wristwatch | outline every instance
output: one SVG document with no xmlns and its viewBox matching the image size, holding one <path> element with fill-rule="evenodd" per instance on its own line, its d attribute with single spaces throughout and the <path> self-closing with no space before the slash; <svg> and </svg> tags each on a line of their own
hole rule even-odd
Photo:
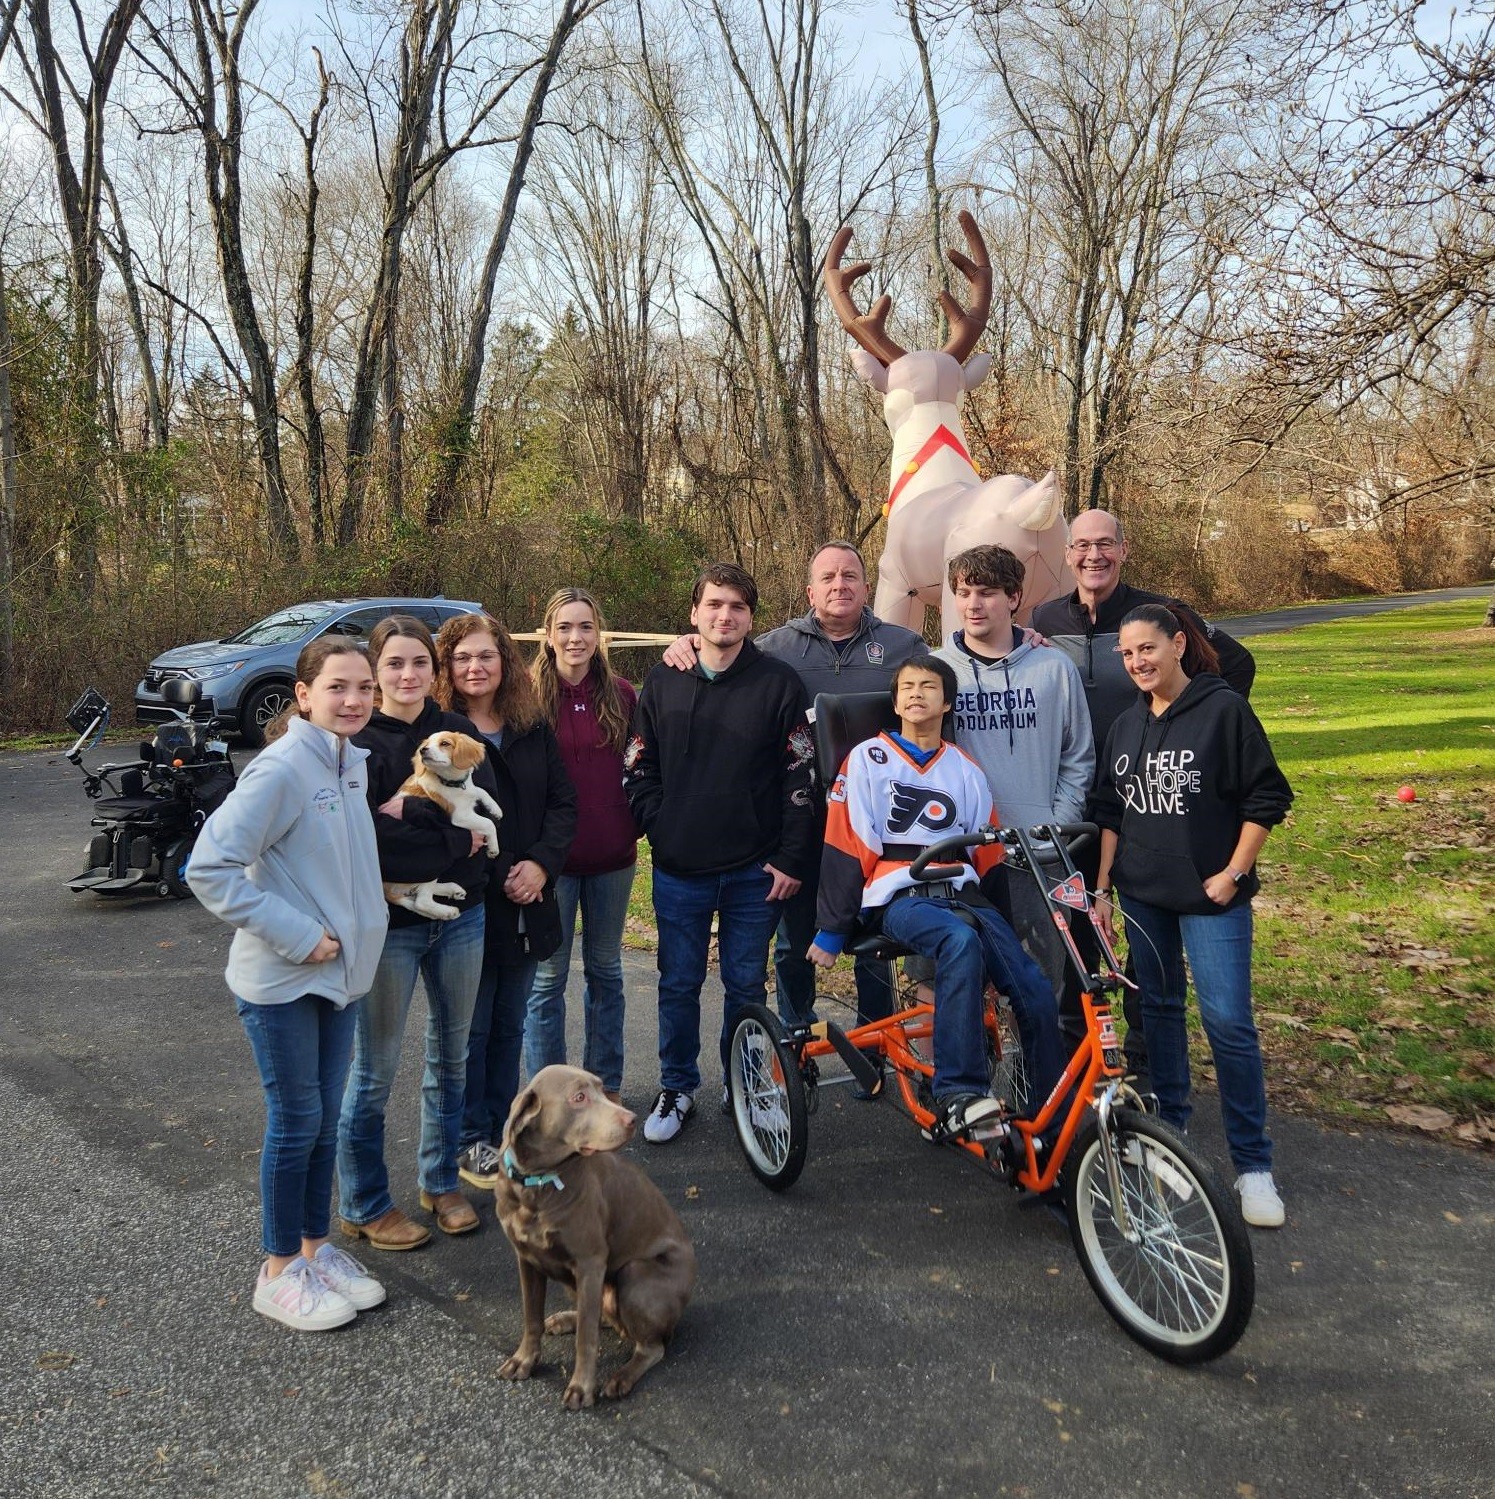
<svg viewBox="0 0 1495 1499">
<path fill-rule="evenodd" d="M 1241 885 L 1248 877 L 1249 871 L 1241 871 L 1237 870 L 1232 866 L 1227 866 L 1227 870 L 1233 881 L 1237 886 Z"/>
</svg>

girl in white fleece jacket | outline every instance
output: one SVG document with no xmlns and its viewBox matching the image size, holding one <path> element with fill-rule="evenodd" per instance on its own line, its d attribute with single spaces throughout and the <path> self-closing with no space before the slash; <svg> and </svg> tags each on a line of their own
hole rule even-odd
<svg viewBox="0 0 1495 1499">
<path fill-rule="evenodd" d="M 383 943 L 389 913 L 380 882 L 373 824 L 365 793 L 364 752 L 347 742 L 369 722 L 375 678 L 366 651 L 344 637 L 322 637 L 307 645 L 298 659 L 295 689 L 299 713 L 286 722 L 283 735 L 253 761 L 223 805 L 207 820 L 190 859 L 190 880 L 202 904 L 236 928 L 226 974 L 261 1074 L 268 1116 L 260 1167 L 264 1251 L 253 1305 L 261 1314 L 299 1330 L 319 1331 L 342 1325 L 385 1299 L 385 1291 L 353 1258 L 328 1242 L 337 1120 L 352 1049 L 354 1004 L 369 988 Z"/>
</svg>

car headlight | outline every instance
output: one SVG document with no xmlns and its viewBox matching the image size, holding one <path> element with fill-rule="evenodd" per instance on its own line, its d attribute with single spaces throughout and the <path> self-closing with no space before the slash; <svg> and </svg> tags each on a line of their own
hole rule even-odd
<svg viewBox="0 0 1495 1499">
<path fill-rule="evenodd" d="M 181 674 L 190 680 L 203 681 L 227 676 L 239 670 L 247 663 L 243 660 L 235 662 L 219 664 L 198 668 L 185 669 Z"/>
</svg>

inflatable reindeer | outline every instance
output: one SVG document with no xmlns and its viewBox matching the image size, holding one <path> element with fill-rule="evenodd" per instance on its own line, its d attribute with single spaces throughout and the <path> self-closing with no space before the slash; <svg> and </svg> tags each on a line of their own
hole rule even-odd
<svg viewBox="0 0 1495 1499">
<path fill-rule="evenodd" d="M 880 559 L 874 609 L 879 617 L 920 631 L 926 604 L 940 607 L 945 638 L 961 624 L 945 577 L 948 560 L 968 547 L 995 542 L 1012 550 L 1025 565 L 1026 585 L 1017 618 L 1025 622 L 1035 606 L 1070 590 L 1063 564 L 1065 536 L 1058 485 L 1052 471 L 1036 483 L 1022 476 L 1004 475 L 982 481 L 968 455 L 958 407 L 964 392 L 975 388 L 990 373 L 990 357 L 971 354 L 986 325 L 992 294 L 992 271 L 986 246 L 971 214 L 958 215 L 971 254 L 949 249 L 949 259 L 970 285 L 969 311 L 943 290 L 938 297 L 950 324 L 949 339 L 941 352 L 905 352 L 885 331 L 892 298 L 884 294 L 866 314 L 858 310 L 851 290 L 855 281 L 871 269 L 867 261 L 843 268 L 840 261 L 853 232 L 849 225 L 839 229 L 828 250 L 823 273 L 828 296 L 845 330 L 861 346 L 850 355 L 858 375 L 884 396 L 884 417 L 893 440 L 886 539 Z"/>
</svg>

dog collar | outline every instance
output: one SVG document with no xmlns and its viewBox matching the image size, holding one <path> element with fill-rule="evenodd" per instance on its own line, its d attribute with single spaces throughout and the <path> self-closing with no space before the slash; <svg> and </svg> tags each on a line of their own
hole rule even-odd
<svg viewBox="0 0 1495 1499">
<path fill-rule="evenodd" d="M 457 780 L 449 780 L 440 776 L 433 768 L 430 773 L 443 785 L 452 789 L 457 789 L 466 785 L 469 778 L 465 775 Z"/>
<path fill-rule="evenodd" d="M 558 1174 L 554 1172 L 530 1175 L 522 1172 L 514 1159 L 511 1149 L 505 1148 L 501 1158 L 502 1168 L 509 1179 L 527 1188 L 538 1188 L 553 1184 L 557 1190 L 564 1190 L 564 1183 Z"/>
</svg>

